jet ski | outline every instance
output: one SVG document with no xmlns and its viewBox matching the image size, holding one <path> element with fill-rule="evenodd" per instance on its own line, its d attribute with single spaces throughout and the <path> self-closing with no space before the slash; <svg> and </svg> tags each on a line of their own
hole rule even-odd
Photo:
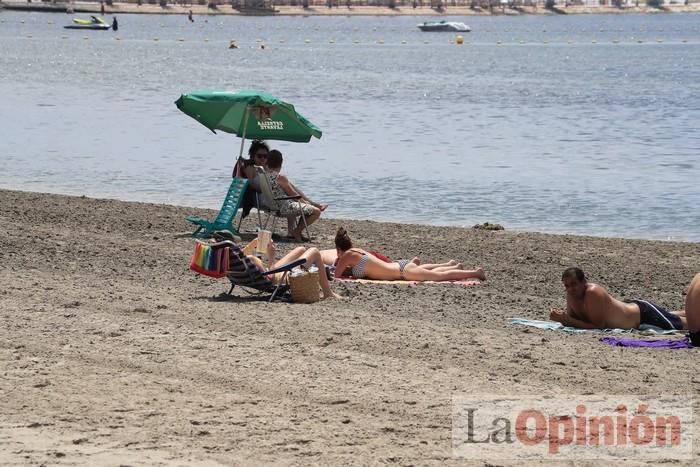
<svg viewBox="0 0 700 467">
<path fill-rule="evenodd" d="M 91 16 L 90 19 L 74 18 L 72 24 L 64 26 L 64 28 L 69 29 L 96 30 L 109 30 L 112 26 L 102 18 L 94 16 Z"/>
</svg>

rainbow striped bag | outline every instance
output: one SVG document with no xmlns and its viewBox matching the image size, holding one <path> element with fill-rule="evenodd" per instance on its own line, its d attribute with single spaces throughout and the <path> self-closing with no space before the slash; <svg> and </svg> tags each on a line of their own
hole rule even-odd
<svg viewBox="0 0 700 467">
<path fill-rule="evenodd" d="M 230 248 L 226 242 L 216 243 L 208 243 L 203 241 L 197 240 L 195 246 L 190 265 L 190 269 L 195 272 L 211 277 L 218 278 L 225 277 L 229 271 L 230 253 Z"/>
</svg>

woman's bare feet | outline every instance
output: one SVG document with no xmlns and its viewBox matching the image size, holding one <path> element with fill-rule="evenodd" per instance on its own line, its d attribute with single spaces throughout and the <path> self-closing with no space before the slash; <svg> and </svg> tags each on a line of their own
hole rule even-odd
<svg viewBox="0 0 700 467">
<path fill-rule="evenodd" d="M 483 268 L 477 268 L 475 271 L 476 275 L 477 273 L 477 278 L 478 278 L 483 281 L 487 279 L 486 278 L 485 272 Z"/>
<path fill-rule="evenodd" d="M 459 263 L 455 260 L 449 260 L 448 263 L 450 265 L 457 265 L 462 263 Z"/>
<path fill-rule="evenodd" d="M 412 258 L 410 262 L 414 264 L 419 265 L 421 264 L 421 262 L 420 258 L 416 256 L 417 257 Z"/>
<path fill-rule="evenodd" d="M 464 265 L 461 263 L 454 262 L 456 263 L 454 263 L 455 269 L 463 270 L 464 269 Z"/>
</svg>

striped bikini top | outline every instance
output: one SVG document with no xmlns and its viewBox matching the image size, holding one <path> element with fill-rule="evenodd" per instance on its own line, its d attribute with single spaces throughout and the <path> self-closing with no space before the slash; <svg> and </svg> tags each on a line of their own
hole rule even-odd
<svg viewBox="0 0 700 467">
<path fill-rule="evenodd" d="M 352 276 L 357 279 L 360 279 L 366 277 L 365 270 L 366 265 L 369 259 L 368 254 L 363 254 L 358 262 L 351 269 Z"/>
</svg>

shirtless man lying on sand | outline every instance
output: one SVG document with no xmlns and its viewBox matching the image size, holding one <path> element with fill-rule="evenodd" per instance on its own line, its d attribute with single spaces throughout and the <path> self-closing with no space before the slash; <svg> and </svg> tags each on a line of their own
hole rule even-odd
<svg viewBox="0 0 700 467">
<path fill-rule="evenodd" d="M 636 329 L 642 324 L 655 326 L 667 330 L 677 330 L 688 329 L 685 312 L 669 312 L 660 306 L 645 300 L 627 300 L 623 302 L 612 297 L 603 286 L 587 282 L 583 271 L 578 268 L 569 268 L 564 271 L 562 278 L 566 291 L 567 307 L 566 311 L 553 309 L 550 313 L 550 319 L 568 326 L 585 329 L 602 329 L 611 328 Z"/>
<path fill-rule="evenodd" d="M 691 343 L 696 347 L 700 347 L 700 274 L 697 274 L 691 282 L 686 298 L 685 309 L 687 317 L 687 326 L 690 331 L 689 336 Z"/>
</svg>

